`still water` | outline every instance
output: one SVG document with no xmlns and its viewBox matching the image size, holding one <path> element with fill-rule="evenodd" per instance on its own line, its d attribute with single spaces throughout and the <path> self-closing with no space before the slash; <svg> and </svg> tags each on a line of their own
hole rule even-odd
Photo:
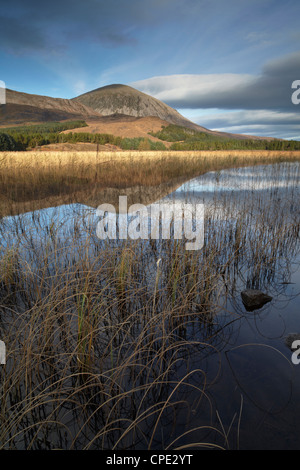
<svg viewBox="0 0 300 470">
<path fill-rule="evenodd" d="M 159 202 L 182 201 L 205 204 L 204 248 L 192 256 L 201 264 L 202 258 L 209 279 L 217 276 L 205 305 L 205 312 L 199 309 L 199 301 L 192 302 L 184 328 L 176 329 L 177 347 L 180 351 L 180 341 L 185 341 L 182 356 L 168 372 L 168 401 L 176 394 L 176 401 L 157 425 L 155 416 L 140 422 L 141 439 L 134 439 L 128 431 L 125 439 L 120 440 L 120 448 L 146 449 L 151 441 L 151 448 L 160 449 L 187 446 L 197 448 L 200 441 L 209 448 L 214 446 L 235 449 L 300 449 L 300 365 L 293 363 L 291 350 L 286 344 L 286 338 L 292 333 L 300 333 L 300 260 L 299 239 L 300 163 L 281 163 L 277 164 L 210 172 L 189 181 Z M 118 244 L 112 241 L 99 241 L 96 235 L 97 210 L 79 203 L 1 219 L 1 249 L 18 252 L 20 269 L 25 266 L 28 273 L 27 286 L 29 290 L 34 278 L 45 275 L 39 254 L 47 253 L 48 285 L 54 270 L 59 270 L 87 256 L 91 259 L 103 249 L 109 254 Z M 147 283 L 147 290 L 159 288 L 163 292 L 170 272 L 164 263 L 166 254 L 163 242 L 154 248 L 149 240 L 135 240 L 131 248 L 140 258 L 140 283 Z M 247 288 L 258 289 L 271 296 L 272 300 L 262 307 L 252 311 L 245 309 L 240 293 Z M 110 440 L 93 440 L 95 431 L 87 426 L 74 448 L 83 448 L 92 440 L 91 448 L 112 448 L 120 434 L 111 433 Z M 71 441 L 59 439 L 53 430 L 44 440 L 49 448 L 60 445 L 68 449 Z M 180 292 L 172 290 L 173 309 L 180 309 Z M 74 434 L 78 431 L 75 421 L 68 415 L 68 423 Z M 158 259 L 162 259 L 162 271 L 158 285 L 157 268 Z M 130 389 L 130 377 L 126 377 L 123 384 L 125 390 Z M 25 441 L 18 437 L 17 448 L 26 448 Z M 126 342 L 121 338 L 119 347 L 126 352 Z M 111 351 L 108 362 L 113 365 L 115 359 Z M 163 303 L 162 296 L 155 306 L 158 310 Z M 180 388 L 173 385 L 177 381 L 184 380 Z M 118 428 L 127 425 L 118 420 Z M 136 308 L 138 302 L 135 297 L 132 305 Z M 19 310 L 25 307 L 20 299 Z M 154 395 L 150 408 L 158 397 Z M 60 275 L 56 271 L 56 283 Z M 0 331 L 5 336 L 5 328 Z"/>
<path fill-rule="evenodd" d="M 282 226 L 282 235 L 287 238 L 280 249 L 275 251 L 276 261 L 269 273 L 264 265 L 255 272 L 251 250 L 239 265 L 232 279 L 230 290 L 234 284 L 233 295 L 228 295 L 213 321 L 218 328 L 211 345 L 216 347 L 216 352 L 207 353 L 206 369 L 208 377 L 214 370 L 216 377 L 208 391 L 218 412 L 218 420 L 223 423 L 232 447 L 243 449 L 300 449 L 300 365 L 293 364 L 291 351 L 286 344 L 286 337 L 291 333 L 300 333 L 300 275 L 299 232 L 291 246 Z M 281 211 L 285 213 L 284 223 L 289 224 L 299 220 L 300 185 L 299 176 L 299 164 L 280 164 L 282 165 L 262 166 L 213 172 L 191 180 L 169 196 L 179 198 L 188 196 L 191 201 L 203 201 L 207 209 L 212 208 L 214 214 L 218 211 L 218 217 L 228 223 L 228 199 L 235 209 L 230 211 L 230 223 L 234 222 L 231 215 L 237 216 L 243 211 L 254 213 L 255 217 L 249 218 L 248 233 L 248 241 L 251 245 L 256 236 L 263 239 L 260 223 L 266 231 L 276 227 L 276 219 Z M 239 293 L 246 288 L 260 289 L 272 296 L 272 301 L 261 308 L 250 312 L 246 310 Z M 220 230 L 225 229 L 223 221 L 219 221 Z M 203 424 L 202 420 L 195 419 L 195 425 Z M 262 244 L 260 252 L 263 258 L 265 248 Z M 272 245 L 272 236 L 266 242 Z"/>
</svg>

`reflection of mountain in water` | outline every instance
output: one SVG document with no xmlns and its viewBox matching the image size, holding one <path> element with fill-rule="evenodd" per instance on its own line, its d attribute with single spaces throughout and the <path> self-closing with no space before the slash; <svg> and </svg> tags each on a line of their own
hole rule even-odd
<svg viewBox="0 0 300 470">
<path fill-rule="evenodd" d="M 117 211 L 119 201 L 119 195 L 127 196 L 128 200 L 128 205 L 139 203 L 145 205 L 149 205 L 171 193 L 181 186 L 186 179 L 184 178 L 177 178 L 167 183 L 160 183 L 155 186 L 138 186 L 119 188 L 103 188 L 99 185 L 95 184 L 87 189 L 63 195 L 55 196 L 51 196 L 46 198 L 29 201 L 15 202 L 10 201 L 1 206 L 1 215 L 17 215 L 43 209 L 57 207 L 70 204 L 80 204 L 96 208 L 101 204 L 111 204 L 115 206 Z"/>
<path fill-rule="evenodd" d="M 127 196 L 128 208 L 133 204 L 142 204 L 146 206 L 156 203 L 183 201 L 194 203 L 204 203 L 206 212 L 214 217 L 226 220 L 239 217 L 240 211 L 250 210 L 249 203 L 251 193 L 251 211 L 259 214 L 263 206 L 269 205 L 270 212 L 263 215 L 269 218 L 280 210 L 294 219 L 299 217 L 299 205 L 295 202 L 300 200 L 300 162 L 294 162 L 233 169 L 211 172 L 187 181 L 178 180 L 153 186 L 139 186 L 121 189 L 115 188 L 109 188 L 103 189 L 95 187 L 88 191 L 77 192 L 71 196 L 60 197 L 23 204 L 24 214 L 17 217 L 6 217 L 2 219 L 2 229 L 9 226 L 12 234 L 14 231 L 13 226 L 20 231 L 37 230 L 40 234 L 48 230 L 53 220 L 60 227 L 74 226 L 81 220 L 89 220 L 88 224 L 95 224 L 96 218 L 95 209 L 101 204 L 112 204 L 118 213 L 120 195 Z M 34 214 L 30 210 L 31 204 L 38 211 Z"/>
</svg>

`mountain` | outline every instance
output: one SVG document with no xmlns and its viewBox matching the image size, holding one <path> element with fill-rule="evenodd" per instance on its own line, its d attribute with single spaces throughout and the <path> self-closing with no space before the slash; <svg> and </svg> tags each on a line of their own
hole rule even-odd
<svg viewBox="0 0 300 470">
<path fill-rule="evenodd" d="M 57 98 L 20 92 L 8 89 L 6 91 L 6 104 L 0 106 L 0 126 L 4 127 L 35 122 L 74 120 L 80 119 L 85 120 L 88 125 L 84 132 L 101 133 L 109 133 L 124 137 L 145 137 L 150 132 L 156 132 L 169 124 L 173 124 L 220 137 L 229 137 L 237 139 L 269 139 L 262 137 L 227 133 L 209 130 L 183 117 L 179 112 L 157 99 L 126 85 L 114 84 L 96 89 L 71 99 Z"/>
<path fill-rule="evenodd" d="M 237 134 L 232 134 L 224 132 L 214 131 L 194 123 L 181 115 L 178 111 L 159 100 L 151 96 L 126 85 L 114 84 L 99 88 L 83 94 L 71 100 L 74 102 L 79 103 L 97 112 L 103 116 L 113 116 L 123 115 L 139 118 L 155 117 L 164 121 L 163 126 L 167 123 L 176 125 L 188 128 L 222 138 L 249 139 L 265 139 L 270 140 L 269 138 Z"/>
<path fill-rule="evenodd" d="M 87 108 L 84 104 L 72 100 L 25 93 L 7 89 L 6 92 L 6 104 L 1 106 L 0 121 L 1 125 L 23 124 L 29 122 L 35 122 L 58 121 L 70 119 L 82 119 L 95 117 L 99 117 L 99 113 L 98 113 L 92 109 Z"/>
<path fill-rule="evenodd" d="M 192 128 L 201 131 L 208 131 L 203 127 L 199 126 L 185 118 L 177 111 L 156 98 L 139 91 L 129 86 L 119 84 L 115 84 L 96 89 L 72 99 L 72 102 L 81 104 L 96 111 L 101 115 L 106 116 L 118 114 L 136 117 L 145 117 L 154 116 L 159 118 L 172 124 Z"/>
</svg>

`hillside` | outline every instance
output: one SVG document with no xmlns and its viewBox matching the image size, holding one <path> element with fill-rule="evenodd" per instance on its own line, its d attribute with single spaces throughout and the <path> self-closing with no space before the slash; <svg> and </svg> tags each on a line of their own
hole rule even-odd
<svg viewBox="0 0 300 470">
<path fill-rule="evenodd" d="M 126 85 L 114 84 L 94 90 L 74 98 L 72 102 L 81 104 L 96 111 L 103 116 L 107 116 L 117 114 L 127 115 L 135 117 L 145 117 L 154 116 L 170 123 L 194 128 L 200 131 L 208 131 L 203 127 L 199 126 L 185 118 L 177 111 L 159 100 L 153 97 Z"/>
<path fill-rule="evenodd" d="M 25 93 L 19 92 L 8 89 L 6 91 L 6 105 L 1 105 L 0 120 L 0 125 L 15 124 L 24 124 L 30 122 L 39 122 L 58 121 L 70 119 L 79 119 L 99 117 L 99 113 L 78 102 L 72 100 Z"/>
<path fill-rule="evenodd" d="M 161 101 L 151 96 L 126 85 L 116 84 L 103 87 L 91 91 L 72 99 L 73 102 L 79 103 L 97 112 L 103 116 L 119 115 L 126 115 L 138 118 L 152 117 L 156 117 L 170 124 L 192 129 L 199 132 L 204 132 L 216 137 L 223 138 L 271 140 L 269 138 L 213 131 L 197 124 L 187 119 L 174 109 Z M 148 132 L 153 132 L 150 128 Z"/>
<path fill-rule="evenodd" d="M 52 97 L 25 93 L 13 91 L 14 90 L 6 89 L 6 102 L 9 104 L 16 104 L 21 105 L 34 106 L 40 109 L 49 109 L 57 111 L 59 110 L 66 113 L 75 114 L 79 114 L 83 116 L 93 116 L 100 115 L 92 109 L 83 104 L 78 101 L 68 99 L 60 98 L 54 98 Z"/>
<path fill-rule="evenodd" d="M 150 116 L 148 117 L 133 117 L 133 116 L 114 114 L 116 115 L 104 116 L 95 120 L 86 119 L 87 127 L 64 131 L 64 133 L 74 132 L 81 133 L 87 133 L 95 134 L 99 133 L 110 134 L 117 137 L 128 138 L 146 138 L 152 141 L 157 141 L 162 140 L 157 137 L 149 134 L 149 132 L 153 134 L 162 130 L 163 127 L 167 127 L 169 123 L 157 117 Z"/>
<path fill-rule="evenodd" d="M 159 132 L 163 126 L 173 125 L 191 129 L 220 139 L 257 140 L 272 140 L 267 138 L 245 135 L 227 133 L 209 130 L 183 117 L 179 112 L 157 99 L 126 85 L 115 84 L 96 89 L 71 99 L 44 96 L 19 92 L 8 89 L 6 91 L 6 105 L 0 105 L 0 127 L 4 128 L 8 126 L 55 121 L 74 120 L 86 120 L 88 128 L 84 132 L 99 133 L 110 133 L 115 136 L 128 137 L 145 137 L 150 133 Z M 156 136 L 151 135 L 150 140 L 157 140 Z"/>
<path fill-rule="evenodd" d="M 1 106 L 0 117 L 0 127 L 5 127 L 8 125 L 23 125 L 27 123 L 40 123 L 58 121 L 70 120 L 85 119 L 81 112 L 69 112 L 62 109 L 48 108 L 40 108 L 36 106 L 16 104 L 9 104 L 11 103 Z"/>
</svg>

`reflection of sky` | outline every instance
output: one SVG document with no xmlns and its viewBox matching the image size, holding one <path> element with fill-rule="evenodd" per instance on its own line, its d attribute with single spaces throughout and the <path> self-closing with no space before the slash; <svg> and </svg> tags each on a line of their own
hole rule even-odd
<svg viewBox="0 0 300 470">
<path fill-rule="evenodd" d="M 200 193 L 209 192 L 261 190 L 280 188 L 287 188 L 290 184 L 290 178 L 296 165 L 299 169 L 299 162 L 295 163 L 286 163 L 282 165 L 267 165 L 259 166 L 255 168 L 251 167 L 233 169 L 210 172 L 206 174 L 193 179 L 183 185 L 174 192 L 178 194 L 184 192 L 195 192 Z M 294 176 L 299 185 L 299 175 Z"/>
<path fill-rule="evenodd" d="M 283 210 L 293 218 L 300 215 L 298 202 L 300 198 L 300 162 L 284 162 L 277 164 L 263 165 L 210 172 L 190 180 L 158 202 L 183 202 L 195 204 L 200 203 L 204 204 L 206 214 L 211 213 L 216 218 L 229 221 L 238 217 L 240 212 L 248 209 L 250 203 L 252 213 L 259 213 L 261 209 L 261 204 L 268 205 L 269 209 L 268 214 L 275 211 Z"/>
<path fill-rule="evenodd" d="M 277 201 L 281 207 L 285 204 L 285 209 L 294 217 L 299 215 L 300 185 L 300 162 L 232 169 L 208 173 L 193 179 L 154 204 L 178 201 L 195 202 L 204 203 L 206 208 L 212 203 L 215 217 L 223 216 L 228 220 L 228 211 L 223 212 L 228 200 L 235 203 L 234 208 L 231 204 L 230 213 L 231 217 L 237 216 L 239 209 L 242 205 L 247 206 L 250 190 L 252 202 L 256 196 L 257 200 L 262 196 L 273 198 L 275 189 Z M 71 237 L 75 232 L 84 238 L 91 230 L 95 235 L 97 223 L 99 219 L 95 209 L 81 204 L 70 204 L 31 212 L 13 217 L 5 217 L 1 219 L 0 228 L 1 246 L 13 245 L 17 237 L 25 243 L 29 239 L 44 240 L 52 236 Z M 122 216 L 118 215 L 118 225 L 127 224 L 127 215 Z M 115 207 L 117 214 L 119 207 Z M 132 220 L 130 214 L 128 220 Z"/>
<path fill-rule="evenodd" d="M 43 209 L 14 216 L 10 216 L 2 218 L 0 224 L 0 235 L 1 241 L 0 246 L 14 246 L 16 243 L 19 246 L 28 246 L 28 241 L 33 241 L 37 244 L 40 239 L 41 243 L 52 239 L 61 237 L 65 239 L 69 236 L 71 237 L 75 232 L 82 235 L 88 232 L 95 223 L 96 219 L 94 209 L 84 205 L 78 204 L 69 204 Z"/>
</svg>

